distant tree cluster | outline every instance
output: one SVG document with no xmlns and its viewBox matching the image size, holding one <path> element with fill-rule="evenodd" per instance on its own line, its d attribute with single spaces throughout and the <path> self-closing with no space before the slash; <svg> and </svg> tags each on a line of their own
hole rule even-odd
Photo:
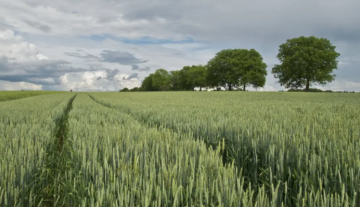
<svg viewBox="0 0 360 207">
<path fill-rule="evenodd" d="M 246 87 L 251 86 L 256 88 L 265 86 L 267 72 L 265 64 L 260 53 L 253 49 L 227 49 L 219 52 L 205 65 L 184 66 L 181 70 L 172 71 L 168 71 L 164 69 L 159 69 L 145 78 L 142 83 L 141 87 L 132 89 L 125 88 L 119 91 L 192 91 L 197 87 L 200 91 L 204 88 L 211 88 L 217 90 L 225 89 L 231 91 L 235 90 L 242 91 L 246 91 Z M 331 72 L 337 68 L 337 58 L 341 55 L 335 51 L 335 46 L 332 45 L 329 40 L 312 36 L 308 37 L 301 36 L 297 38 L 289 39 L 283 44 L 279 45 L 279 52 L 277 56 L 280 62 L 272 68 L 272 73 L 281 85 L 293 91 L 322 92 L 322 90 L 310 88 L 311 84 L 318 83 L 323 85 L 334 80 L 335 75 Z"/>
<path fill-rule="evenodd" d="M 327 90 L 323 90 L 315 88 L 309 88 L 308 92 L 325 92 L 340 93 L 357 93 L 354 91 L 337 91 Z M 287 90 L 287 92 L 303 92 L 307 90 L 305 89 L 291 89 Z M 279 92 L 284 92 L 284 90 L 280 90 Z"/>
<path fill-rule="evenodd" d="M 331 92 L 333 91 L 329 90 L 324 91 L 320 89 L 314 88 L 309 88 L 308 91 L 311 92 Z M 286 91 L 290 92 L 302 92 L 307 90 L 305 89 L 290 89 Z"/>
<path fill-rule="evenodd" d="M 192 65 L 194 66 L 184 66 L 182 70 L 172 71 L 169 72 L 164 69 L 160 69 L 156 70 L 154 74 L 150 74 L 149 76 L 145 78 L 140 88 L 144 91 L 193 91 L 195 87 L 199 87 L 201 89 L 207 86 L 206 81 L 206 73 L 207 71 L 206 66 L 200 65 L 196 65 L 198 66 Z"/>
<path fill-rule="evenodd" d="M 136 88 L 129 89 L 126 87 L 122 89 L 121 88 L 120 92 L 127 92 L 136 91 L 140 91 L 140 88 L 138 87 L 134 87 Z"/>
<path fill-rule="evenodd" d="M 180 70 L 172 71 L 168 71 L 164 69 L 159 69 L 145 78 L 143 81 L 139 91 L 193 91 L 196 87 L 201 91 L 205 88 L 211 88 L 217 90 L 221 90 L 221 88 L 231 91 L 236 90 L 240 91 L 244 90 L 245 92 L 247 86 L 259 87 L 263 87 L 265 83 L 267 73 L 266 69 L 267 65 L 263 61 L 262 57 L 256 50 L 252 49 L 248 50 L 244 49 L 234 49 L 230 50 L 223 50 L 216 54 L 214 58 L 209 61 L 207 65 L 201 65 L 185 66 Z M 125 89 L 120 90 L 124 91 Z"/>
</svg>

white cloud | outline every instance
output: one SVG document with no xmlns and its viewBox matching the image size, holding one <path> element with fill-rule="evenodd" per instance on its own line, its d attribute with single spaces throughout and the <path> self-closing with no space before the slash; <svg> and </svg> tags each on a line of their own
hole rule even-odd
<svg viewBox="0 0 360 207">
<path fill-rule="evenodd" d="M 342 80 L 336 80 L 333 82 L 329 83 L 324 86 L 318 85 L 313 86 L 317 88 L 318 88 L 322 90 L 342 91 L 353 91 L 360 92 L 360 83 L 358 82 Z"/>
<path fill-rule="evenodd" d="M 258 90 L 256 91 L 279 91 L 279 89 L 273 86 L 269 85 L 265 85 L 264 87 L 256 89 Z M 282 90 L 281 88 L 280 90 Z"/>
<path fill-rule="evenodd" d="M 107 75 L 106 71 L 97 71 L 95 72 L 87 72 L 76 74 L 75 73 L 71 74 L 66 74 L 61 76 L 61 80 L 65 88 L 65 90 L 84 91 L 118 91 L 122 88 L 126 87 L 131 88 L 137 87 L 140 83 L 139 79 L 135 79 L 125 80 L 130 76 L 126 74 L 116 74 L 112 80 L 106 79 Z"/>
<path fill-rule="evenodd" d="M 56 81 L 52 78 L 29 78 L 28 80 L 32 82 L 40 82 L 48 84 L 56 84 Z"/>
<path fill-rule="evenodd" d="M 48 57 L 44 55 L 39 53 L 39 54 L 36 55 L 39 60 L 47 60 L 48 58 Z"/>
<path fill-rule="evenodd" d="M 42 90 L 42 87 L 43 86 L 30 83 L 24 82 L 19 82 L 13 83 L 15 82 L 4 81 L 0 80 L 0 89 L 3 90 L 7 91 L 7 90 L 11 91 L 16 90 L 16 91 L 21 90 Z"/>
<path fill-rule="evenodd" d="M 4 56 L 8 58 L 10 62 L 18 62 L 31 61 L 38 60 L 40 56 L 41 58 L 46 59 L 47 57 L 41 54 L 40 54 L 35 45 L 27 42 L 20 36 L 16 35 L 14 35 L 14 32 L 10 30 L 6 30 L 4 31 L 0 31 L 0 44 L 1 46 L 0 51 L 0 55 Z"/>
</svg>

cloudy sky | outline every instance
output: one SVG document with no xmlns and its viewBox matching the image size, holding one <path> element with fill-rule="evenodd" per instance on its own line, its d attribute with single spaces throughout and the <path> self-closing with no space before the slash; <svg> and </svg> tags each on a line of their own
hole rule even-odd
<svg viewBox="0 0 360 207">
<path fill-rule="evenodd" d="M 272 66 L 279 63 L 276 57 L 279 45 L 291 38 L 312 35 L 329 39 L 340 54 L 338 68 L 335 72 L 336 76 L 335 81 L 326 85 L 323 89 L 360 91 L 360 0 L 354 0 L 229 0 L 220 1 L 216 0 L 98 0 L 64 0 L 60 1 L 40 0 L 0 0 L 0 90 L 16 90 L 25 89 L 95 91 L 117 91 L 121 86 L 130 88 L 142 85 L 141 81 L 149 74 L 160 68 L 171 70 L 178 70 L 187 65 L 205 64 L 221 50 L 238 48 L 247 49 L 253 48 L 259 51 L 268 67 L 268 74 L 266 84 L 261 90 L 269 91 L 283 89 L 271 73 Z"/>
</svg>

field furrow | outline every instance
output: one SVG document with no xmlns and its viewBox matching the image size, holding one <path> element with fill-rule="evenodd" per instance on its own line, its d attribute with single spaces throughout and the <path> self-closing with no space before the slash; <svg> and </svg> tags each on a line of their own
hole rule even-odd
<svg viewBox="0 0 360 207">
<path fill-rule="evenodd" d="M 33 187 L 36 191 L 36 195 L 37 199 L 35 200 L 38 205 L 45 206 L 67 206 L 75 200 L 76 193 L 72 189 L 73 183 L 67 179 L 67 173 L 73 169 L 73 161 L 71 158 L 70 154 L 72 150 L 71 146 L 68 142 L 68 119 L 69 113 L 72 108 L 72 104 L 77 95 L 74 95 L 68 102 L 61 115 L 55 121 L 55 128 L 52 134 L 53 138 L 53 142 L 48 145 L 46 149 L 46 155 L 43 168 L 40 172 L 36 174 L 36 182 Z"/>
</svg>

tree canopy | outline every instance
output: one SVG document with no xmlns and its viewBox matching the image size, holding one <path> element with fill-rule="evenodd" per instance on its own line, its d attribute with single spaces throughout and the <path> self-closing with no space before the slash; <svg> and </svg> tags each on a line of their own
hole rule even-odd
<svg viewBox="0 0 360 207">
<path fill-rule="evenodd" d="M 128 92 L 130 90 L 126 87 L 122 89 L 118 92 Z"/>
<path fill-rule="evenodd" d="M 171 78 L 168 71 L 164 69 L 160 69 L 156 70 L 152 77 L 152 80 L 153 88 L 158 91 L 163 91 L 170 90 L 170 84 Z"/>
<path fill-rule="evenodd" d="M 178 70 L 174 71 L 170 71 L 170 82 L 171 90 L 172 90 L 176 91 L 181 90 L 181 86 L 180 71 Z"/>
<path fill-rule="evenodd" d="M 187 71 L 188 75 L 187 84 L 192 87 L 191 88 L 193 91 L 195 87 L 199 87 L 201 91 L 203 87 L 206 87 L 206 75 L 207 69 L 206 71 L 206 66 L 200 65 L 194 65 L 190 67 L 191 68 Z"/>
<path fill-rule="evenodd" d="M 190 77 L 189 76 L 189 72 L 191 68 L 191 66 L 184 66 L 179 72 L 179 76 L 180 90 L 186 90 L 184 91 L 193 90 L 194 87 L 191 85 L 191 81 L 189 81 Z"/>
<path fill-rule="evenodd" d="M 150 74 L 149 76 L 145 77 L 145 78 L 142 83 L 141 88 L 141 90 L 146 91 L 155 91 L 155 89 L 153 85 L 153 81 L 152 78 L 154 74 Z"/>
<path fill-rule="evenodd" d="M 194 65 L 192 66 L 185 66 L 180 70 L 174 71 L 170 71 L 170 82 L 171 90 L 175 90 L 176 91 L 180 90 L 185 91 L 189 91 L 189 90 L 193 91 L 195 87 L 199 87 L 201 91 L 202 87 L 206 87 L 206 66 L 202 65 Z"/>
<path fill-rule="evenodd" d="M 245 49 L 230 49 L 226 50 L 223 50 L 216 54 L 216 56 L 208 62 L 207 68 L 207 72 L 206 81 L 208 85 L 213 87 L 217 87 L 221 86 L 231 91 L 236 87 L 242 86 L 245 92 L 246 86 L 252 85 L 255 87 L 260 87 L 264 86 L 266 79 L 267 72 L 266 69 L 267 65 L 263 61 L 262 57 L 256 50 L 252 49 L 249 50 Z"/>
<path fill-rule="evenodd" d="M 309 91 L 310 86 L 315 83 L 318 83 L 323 85 L 334 80 L 335 74 L 332 73 L 334 69 L 337 69 L 337 58 L 341 55 L 335 51 L 336 47 L 331 44 L 329 40 L 322 38 L 317 38 L 313 36 L 307 37 L 302 36 L 297 38 L 289 39 L 285 43 L 280 45 L 277 57 L 282 64 L 275 65 L 272 70 L 274 77 L 279 79 L 279 83 L 286 88 L 292 88 L 297 89 L 305 86 L 305 91 Z"/>
<path fill-rule="evenodd" d="M 158 91 L 162 90 L 165 91 L 169 90 L 180 91 L 192 91 L 197 87 L 201 89 L 207 87 L 213 87 L 220 91 L 222 86 L 232 91 L 236 87 L 242 86 L 244 91 L 246 86 L 252 85 L 254 87 L 263 87 L 266 80 L 265 76 L 267 75 L 266 64 L 262 62 L 262 56 L 255 50 L 236 49 L 234 50 L 224 50 L 218 53 L 216 57 L 209 61 L 208 65 L 200 65 L 184 66 L 181 70 L 171 71 L 169 72 L 164 69 L 159 69 L 154 73 L 145 78 L 139 91 Z"/>
</svg>

